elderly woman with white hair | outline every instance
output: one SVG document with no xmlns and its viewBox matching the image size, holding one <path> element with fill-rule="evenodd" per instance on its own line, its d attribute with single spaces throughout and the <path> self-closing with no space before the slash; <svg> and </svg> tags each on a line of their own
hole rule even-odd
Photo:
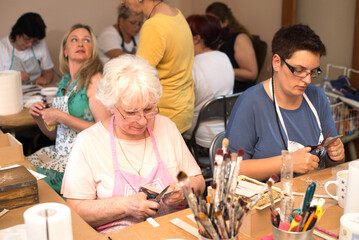
<svg viewBox="0 0 359 240">
<path fill-rule="evenodd" d="M 166 117 L 158 115 L 158 102 L 162 94 L 162 90 L 157 71 L 139 56 L 124 55 L 111 60 L 105 65 L 103 78 L 99 81 L 96 96 L 112 113 L 112 117 L 98 123 L 82 132 L 78 136 L 67 166 L 62 187 L 62 192 L 68 203 L 82 218 L 99 231 L 103 233 L 115 230 L 144 220 L 149 217 L 160 216 L 181 209 L 185 206 L 185 199 L 182 191 L 177 185 L 175 180 L 179 171 L 185 171 L 189 177 L 192 187 L 196 193 L 203 193 L 205 185 L 201 171 L 187 147 L 180 133 L 173 122 Z M 159 203 L 147 199 L 147 195 L 139 190 L 143 185 L 150 185 L 160 190 L 169 185 L 175 192 Z"/>
</svg>

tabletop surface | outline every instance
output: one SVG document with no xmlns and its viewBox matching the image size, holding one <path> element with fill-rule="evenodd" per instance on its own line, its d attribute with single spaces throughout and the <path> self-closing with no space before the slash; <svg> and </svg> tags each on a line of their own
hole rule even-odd
<svg viewBox="0 0 359 240">
<path fill-rule="evenodd" d="M 74 239 L 102 240 L 109 239 L 108 235 L 113 239 L 197 239 L 197 238 L 169 222 L 170 219 L 178 218 L 195 227 L 197 226 L 186 216 L 192 213 L 189 208 L 184 210 L 154 219 L 161 225 L 156 228 L 146 221 L 133 225 L 105 236 L 98 233 L 91 227 L 76 213 L 72 211 L 72 217 L 73 233 Z M 322 170 L 295 178 L 293 186 L 293 191 L 304 193 L 308 185 L 311 181 L 315 181 L 317 185 L 315 194 L 325 194 L 324 185 L 326 181 L 334 180 L 336 172 L 348 168 L 348 162 L 335 167 Z M 338 206 L 336 201 L 332 199 L 326 198 L 326 202 L 323 208 L 323 213 L 322 217 L 316 225 L 336 234 L 339 234 L 339 220 L 343 213 L 343 209 Z M 23 214 L 31 205 L 11 210 L 6 214 L 0 218 L 0 229 L 8 228 L 15 225 L 24 223 Z M 44 180 L 38 181 L 40 203 L 52 202 L 67 204 Z M 258 239 L 265 234 L 255 235 L 250 238 L 240 233 L 240 239 Z M 296 207 L 300 206 L 303 196 L 295 196 Z M 33 169 L 33 166 L 25 159 L 24 165 Z M 322 238 L 313 237 L 317 240 Z M 280 183 L 277 183 L 278 187 L 280 187 Z M 251 211 L 261 211 L 255 209 Z M 269 230 L 267 234 L 272 234 Z"/>
</svg>

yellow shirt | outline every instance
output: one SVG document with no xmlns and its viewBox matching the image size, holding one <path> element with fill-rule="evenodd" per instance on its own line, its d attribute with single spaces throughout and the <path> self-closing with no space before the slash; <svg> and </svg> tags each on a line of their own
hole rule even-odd
<svg viewBox="0 0 359 240">
<path fill-rule="evenodd" d="M 139 46 L 136 54 L 146 59 L 149 63 L 157 69 L 163 90 L 163 93 L 159 103 L 160 114 L 168 117 L 175 123 L 179 131 L 182 133 L 190 128 L 192 124 L 193 113 L 194 109 L 194 84 L 192 76 L 192 69 L 194 57 L 194 50 L 192 34 L 186 20 L 179 10 L 177 16 L 169 16 L 161 14 L 157 14 L 145 21 L 141 29 L 140 34 Z"/>
</svg>

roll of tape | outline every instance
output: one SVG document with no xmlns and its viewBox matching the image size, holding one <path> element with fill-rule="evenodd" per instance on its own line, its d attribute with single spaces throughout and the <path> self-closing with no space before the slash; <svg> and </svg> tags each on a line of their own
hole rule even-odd
<svg viewBox="0 0 359 240">
<path fill-rule="evenodd" d="M 349 214 L 344 214 L 340 219 L 340 232 L 339 239 L 342 240 L 350 240 L 359 239 L 359 213 L 347 213 Z"/>
<path fill-rule="evenodd" d="M 27 240 L 44 240 L 48 239 L 55 240 L 73 240 L 72 228 L 71 217 L 71 212 L 69 208 L 65 205 L 57 203 L 44 203 L 32 207 L 25 211 L 24 216 L 25 223 L 26 229 Z"/>
</svg>

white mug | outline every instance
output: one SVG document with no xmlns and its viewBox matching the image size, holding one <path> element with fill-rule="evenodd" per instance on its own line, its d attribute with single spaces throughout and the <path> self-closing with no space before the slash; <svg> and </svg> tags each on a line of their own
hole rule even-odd
<svg viewBox="0 0 359 240">
<path fill-rule="evenodd" d="M 348 170 L 340 170 L 342 171 L 338 171 L 336 175 L 337 177 L 335 181 L 330 181 L 326 182 L 325 186 L 325 190 L 329 196 L 338 201 L 338 205 L 343 208 L 344 208 L 345 198 L 347 186 Z M 332 184 L 335 184 L 336 186 L 336 195 L 331 194 L 328 190 L 328 186 Z"/>
</svg>

